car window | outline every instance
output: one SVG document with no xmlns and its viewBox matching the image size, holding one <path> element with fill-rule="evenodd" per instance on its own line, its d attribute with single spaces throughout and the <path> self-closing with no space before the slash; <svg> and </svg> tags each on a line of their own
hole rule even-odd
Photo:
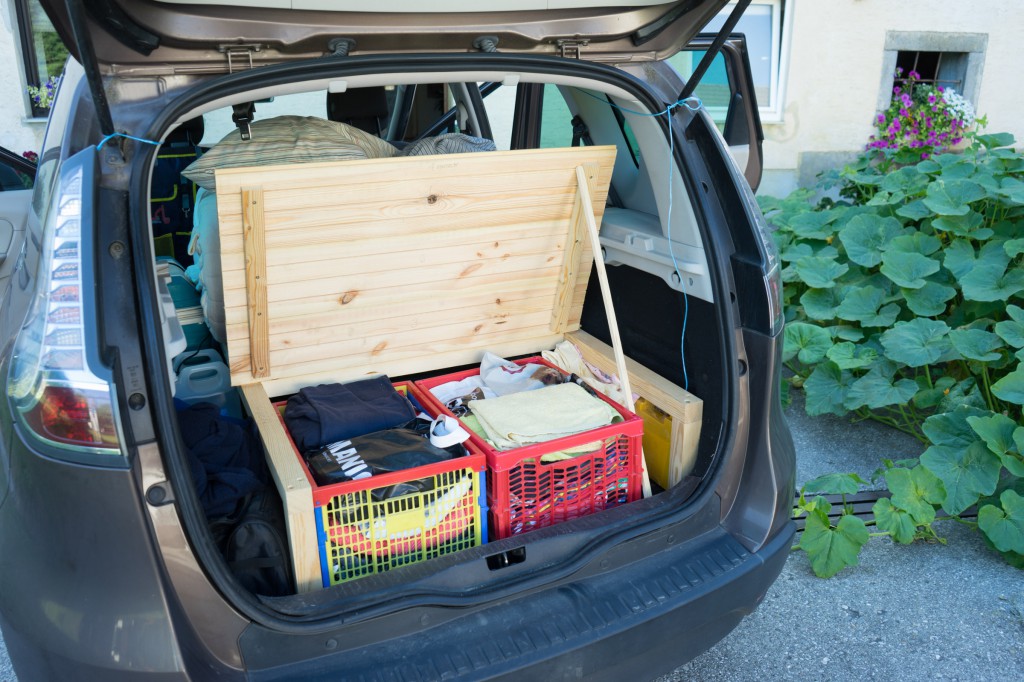
<svg viewBox="0 0 1024 682">
<path fill-rule="evenodd" d="M 0 191 L 10 191 L 32 189 L 35 173 L 34 163 L 6 149 L 0 148 Z"/>
<path fill-rule="evenodd" d="M 700 98 L 706 110 L 720 130 L 724 130 L 732 93 L 725 57 L 720 52 L 712 62 L 708 70 L 697 85 L 693 94 Z M 688 80 L 697 66 L 705 55 L 705 51 L 684 50 L 666 60 L 684 80 Z"/>
<path fill-rule="evenodd" d="M 42 149 L 39 155 L 33 190 L 32 207 L 39 220 L 30 224 L 34 230 L 39 230 L 46 220 L 61 161 L 62 151 L 72 105 L 70 93 L 75 91 L 83 79 L 84 71 L 78 63 L 69 59 L 67 63 L 51 108 Z M 34 234 L 37 240 L 42 234 Z"/>
<path fill-rule="evenodd" d="M 325 91 L 313 91 L 279 96 L 255 103 L 255 120 L 261 120 L 284 115 L 297 115 L 327 118 Z M 204 147 L 209 147 L 214 145 L 238 127 L 232 120 L 232 110 L 230 106 L 203 114 L 204 135 L 200 144 Z"/>
<path fill-rule="evenodd" d="M 491 92 L 483 95 L 483 100 L 487 117 L 492 131 L 493 139 L 498 150 L 509 150 L 511 146 L 511 139 L 516 98 L 516 86 L 502 86 Z"/>
<path fill-rule="evenodd" d="M 547 83 L 544 87 L 541 120 L 540 147 L 544 148 L 553 147 L 567 147 L 572 146 L 573 132 L 572 114 L 557 86 Z"/>
</svg>

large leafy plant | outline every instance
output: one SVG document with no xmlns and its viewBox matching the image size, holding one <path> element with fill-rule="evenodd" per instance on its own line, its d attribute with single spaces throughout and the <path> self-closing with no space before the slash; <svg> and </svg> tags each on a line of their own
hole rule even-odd
<svg viewBox="0 0 1024 682">
<path fill-rule="evenodd" d="M 1024 549 L 1024 429 L 1021 410 L 1024 403 L 1024 214 L 1024 155 L 1006 147 L 1014 142 L 1010 135 L 972 135 L 970 147 L 962 154 L 941 154 L 907 165 L 908 155 L 865 156 L 835 176 L 841 200 L 810 204 L 810 192 L 800 191 L 783 200 L 765 199 L 761 205 L 777 228 L 775 235 L 781 253 L 787 320 L 784 359 L 793 373 L 791 384 L 804 388 L 807 413 L 848 415 L 879 420 L 914 435 L 930 445 L 918 462 L 895 464 L 880 472 L 893 495 L 875 505 L 875 518 L 880 529 L 900 543 L 935 535 L 931 528 L 937 507 L 953 517 L 978 504 L 978 526 L 991 544 L 1011 561 L 1021 562 Z M 809 517 L 802 544 L 819 574 L 831 574 L 868 539 L 847 512 L 831 525 L 823 498 L 802 499 L 799 509 Z M 819 492 L 847 493 L 851 480 L 832 486 L 816 483 Z"/>
</svg>

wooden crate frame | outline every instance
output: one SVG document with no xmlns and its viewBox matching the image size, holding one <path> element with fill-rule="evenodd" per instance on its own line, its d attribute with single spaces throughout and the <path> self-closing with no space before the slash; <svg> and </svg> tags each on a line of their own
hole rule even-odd
<svg viewBox="0 0 1024 682">
<path fill-rule="evenodd" d="M 314 384 L 358 379 L 373 374 L 401 375 L 478 362 L 486 349 L 509 357 L 549 348 L 578 329 L 592 263 L 596 266 L 612 334 L 612 359 L 629 397 L 631 370 L 627 371 L 599 248 L 597 226 L 605 208 L 616 148 L 604 146 L 397 158 L 218 170 L 216 174 L 229 367 L 259 429 L 274 479 L 284 502 L 298 591 L 318 589 L 321 583 L 310 487 L 269 399 Z M 644 494 L 650 494 L 645 470 Z"/>
</svg>

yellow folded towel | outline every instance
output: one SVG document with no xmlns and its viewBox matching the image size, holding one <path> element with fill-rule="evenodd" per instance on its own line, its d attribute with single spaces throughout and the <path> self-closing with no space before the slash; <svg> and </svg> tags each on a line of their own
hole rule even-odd
<svg viewBox="0 0 1024 682">
<path fill-rule="evenodd" d="M 604 401 L 590 395 L 579 385 L 566 383 L 479 401 L 470 401 L 468 406 L 477 418 L 488 438 L 499 451 L 549 441 L 603 426 L 623 420 L 617 411 Z"/>
</svg>

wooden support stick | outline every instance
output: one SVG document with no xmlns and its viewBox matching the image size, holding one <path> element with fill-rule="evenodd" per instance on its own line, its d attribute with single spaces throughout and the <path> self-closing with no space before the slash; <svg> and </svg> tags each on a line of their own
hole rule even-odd
<svg viewBox="0 0 1024 682">
<path fill-rule="evenodd" d="M 270 377 L 268 302 L 266 279 L 267 275 L 263 196 L 262 187 L 241 188 L 242 212 L 242 219 L 249 329 L 251 372 L 254 379 Z"/>
<path fill-rule="evenodd" d="M 617 371 L 625 397 L 626 405 L 629 411 L 635 412 L 629 376 L 622 347 L 600 242 L 598 228 L 593 210 L 590 188 L 585 168 L 581 165 L 576 167 L 577 184 L 592 250 L 610 333 Z M 640 456 L 642 469 L 643 497 L 650 497 L 652 493 L 649 476 L 641 448 Z"/>
</svg>

